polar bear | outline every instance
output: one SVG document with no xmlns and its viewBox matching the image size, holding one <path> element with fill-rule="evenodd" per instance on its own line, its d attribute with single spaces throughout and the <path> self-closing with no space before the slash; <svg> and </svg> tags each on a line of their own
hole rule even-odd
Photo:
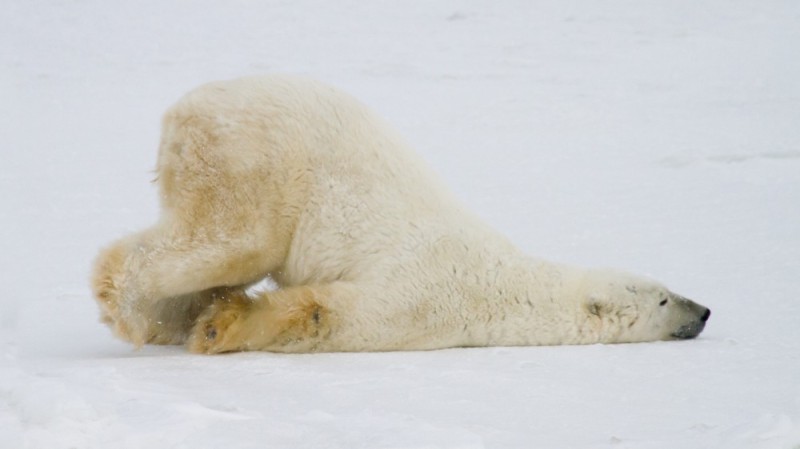
<svg viewBox="0 0 800 449">
<path fill-rule="evenodd" d="M 285 352 L 421 350 L 454 347 L 612 343 L 694 338 L 702 331 L 711 311 L 651 281 L 616 272 L 574 268 L 529 257 L 464 209 L 390 127 L 358 101 L 326 84 L 288 76 L 269 76 L 210 83 L 187 94 L 164 115 L 157 168 L 162 214 L 155 226 L 115 242 L 98 255 L 91 283 L 104 320 L 120 338 L 136 344 L 185 344 L 192 352 L 207 353 L 253 350 Z M 247 287 L 269 275 L 278 285 L 276 290 L 250 295 Z"/>
</svg>

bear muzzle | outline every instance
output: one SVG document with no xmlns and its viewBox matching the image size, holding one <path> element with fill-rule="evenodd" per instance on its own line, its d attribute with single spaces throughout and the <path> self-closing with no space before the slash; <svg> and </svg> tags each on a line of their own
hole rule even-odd
<svg viewBox="0 0 800 449">
<path fill-rule="evenodd" d="M 691 301 L 687 300 L 687 306 L 695 316 L 687 323 L 680 326 L 671 336 L 678 339 L 691 339 L 696 337 L 703 331 L 711 313 L 710 309 L 699 305 Z"/>
</svg>

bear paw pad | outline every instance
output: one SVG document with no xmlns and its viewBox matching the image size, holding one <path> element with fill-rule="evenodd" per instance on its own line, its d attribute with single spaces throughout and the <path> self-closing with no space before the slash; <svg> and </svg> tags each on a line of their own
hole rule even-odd
<svg viewBox="0 0 800 449">
<path fill-rule="evenodd" d="M 194 353 L 212 354 L 235 351 L 246 349 L 246 341 L 243 334 L 245 318 L 248 314 L 252 304 L 251 300 L 242 292 L 235 292 L 227 291 L 218 294 L 214 302 L 198 319 L 192 330 L 188 343 L 188 349 Z"/>
</svg>

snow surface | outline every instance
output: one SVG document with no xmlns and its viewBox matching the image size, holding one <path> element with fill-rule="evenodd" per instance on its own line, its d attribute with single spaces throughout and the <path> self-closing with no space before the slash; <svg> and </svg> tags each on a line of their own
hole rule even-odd
<svg viewBox="0 0 800 449">
<path fill-rule="evenodd" d="M 4 2 L 0 19 L 0 155 L 0 261 L 0 438 L 1 448 L 638 448 L 800 448 L 800 1 L 462 1 L 138 1 L 134 2 L 13 0 Z M 206 81 L 274 71 L 305 74 L 328 81 L 356 95 L 393 122 L 469 206 L 527 251 L 545 258 L 589 266 L 610 266 L 654 277 L 714 310 L 706 332 L 695 341 L 602 346 L 463 349 L 410 353 L 287 355 L 255 353 L 207 357 L 189 354 L 181 347 L 147 347 L 139 351 L 115 340 L 101 323 L 87 284 L 89 266 L 100 245 L 154 222 L 158 212 L 152 177 L 161 112 L 187 90 Z"/>
</svg>

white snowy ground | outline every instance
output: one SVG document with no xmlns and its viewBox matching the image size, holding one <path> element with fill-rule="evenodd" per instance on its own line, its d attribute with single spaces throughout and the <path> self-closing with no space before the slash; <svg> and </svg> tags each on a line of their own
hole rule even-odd
<svg viewBox="0 0 800 449">
<path fill-rule="evenodd" d="M 800 448 L 800 25 L 800 1 L 475 1 L 455 2 L 273 1 L 10 1 L 0 7 L 0 246 L 0 448 L 664 448 Z M 417 353 L 281 355 L 261 353 L 208 357 L 188 354 L 182 347 L 147 347 L 139 351 L 115 340 L 101 324 L 87 285 L 89 265 L 100 245 L 155 221 L 158 203 L 151 181 L 161 112 L 184 92 L 205 81 L 273 71 L 309 74 L 350 91 L 394 122 L 468 205 L 530 253 L 567 263 L 620 268 L 654 277 L 714 310 L 706 332 L 695 341 L 609 346 L 462 349 Z"/>
</svg>

